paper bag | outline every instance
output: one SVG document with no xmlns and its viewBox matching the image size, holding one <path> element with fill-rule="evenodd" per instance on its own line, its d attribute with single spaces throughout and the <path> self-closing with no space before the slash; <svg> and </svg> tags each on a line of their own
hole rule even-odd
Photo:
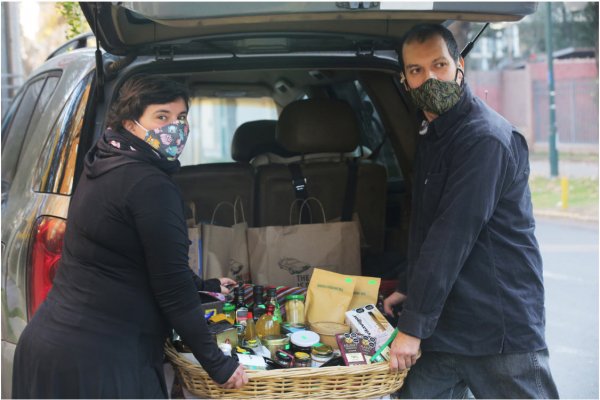
<svg viewBox="0 0 600 400">
<path fill-rule="evenodd" d="M 201 229 L 198 227 L 189 227 L 188 230 L 188 236 L 190 243 L 188 251 L 189 259 L 189 266 L 197 275 L 201 277 L 203 276 L 202 267 L 202 258 Z"/>
<path fill-rule="evenodd" d="M 243 212 L 241 200 L 238 196 L 235 203 L 221 202 L 215 208 L 211 222 L 211 224 L 201 224 L 202 250 L 202 275 L 204 279 L 224 277 L 229 277 L 235 280 L 240 281 L 249 282 L 251 278 L 248 260 L 248 247 L 246 234 L 247 226 Z M 217 211 L 223 206 L 229 206 L 234 215 L 234 224 L 231 226 L 220 226 L 214 224 Z M 238 206 L 241 211 L 241 222 L 238 222 Z"/>
<path fill-rule="evenodd" d="M 316 268 L 314 271 L 307 290 L 307 294 L 305 304 L 305 318 L 308 323 L 327 321 L 331 322 L 344 323 L 345 319 L 345 314 L 352 300 L 353 295 L 356 283 L 356 277 L 347 275 L 340 274 Z"/>
<path fill-rule="evenodd" d="M 353 296 L 348 309 L 353 309 L 370 304 L 376 304 L 378 299 L 378 294 L 381 280 L 380 278 L 359 276 L 354 276 L 353 278 L 357 281 L 354 289 Z"/>
<path fill-rule="evenodd" d="M 253 283 L 280 286 L 307 287 L 314 268 L 318 268 L 353 275 L 361 275 L 359 230 L 356 221 L 310 224 L 302 224 L 286 226 L 271 226 L 255 228 L 249 228 L 247 232 L 250 264 Z"/>
</svg>

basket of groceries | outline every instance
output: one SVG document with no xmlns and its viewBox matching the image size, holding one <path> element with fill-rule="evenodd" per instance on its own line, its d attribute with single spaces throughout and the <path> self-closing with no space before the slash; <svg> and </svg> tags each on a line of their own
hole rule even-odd
<svg viewBox="0 0 600 400">
<path fill-rule="evenodd" d="M 373 398 L 390 394 L 401 388 L 408 371 L 390 371 L 389 366 L 389 346 L 397 333 L 376 305 L 379 287 L 379 278 L 343 275 L 315 268 L 308 288 L 282 287 L 270 287 L 265 298 L 263 285 L 241 285 L 234 290 L 234 301 L 221 304 L 214 308 L 205 308 L 209 328 L 221 350 L 228 356 L 235 357 L 246 369 L 250 381 L 240 389 L 223 389 L 212 380 L 178 336 L 166 342 L 165 351 L 177 374 L 184 389 L 192 395 L 202 398 L 278 398 L 285 399 L 315 397 L 326 398 Z"/>
</svg>

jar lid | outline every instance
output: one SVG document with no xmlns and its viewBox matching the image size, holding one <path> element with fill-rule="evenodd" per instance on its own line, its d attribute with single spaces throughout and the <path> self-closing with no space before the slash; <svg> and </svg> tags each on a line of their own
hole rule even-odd
<svg viewBox="0 0 600 400">
<path fill-rule="evenodd" d="M 291 361 L 290 353 L 289 355 L 287 352 L 279 350 L 276 351 L 276 356 L 279 360 L 286 361 Z"/>
<path fill-rule="evenodd" d="M 324 344 L 320 343 L 317 343 L 316 345 L 312 347 L 312 351 L 310 352 L 314 355 L 321 356 L 329 356 L 333 354 L 333 350 L 331 346 L 329 345 Z"/>
<path fill-rule="evenodd" d="M 318 334 L 314 332 L 306 330 L 295 332 L 291 334 L 291 343 L 299 347 L 311 347 L 319 342 L 320 338 Z"/>
<path fill-rule="evenodd" d="M 285 344 L 289 343 L 289 337 L 286 335 L 269 335 L 264 337 L 262 341 L 266 345 L 270 344 L 273 345 L 278 345 Z"/>
<path fill-rule="evenodd" d="M 308 353 L 299 351 L 294 353 L 294 357 L 299 361 L 305 361 L 310 359 L 310 355 Z"/>
<path fill-rule="evenodd" d="M 225 303 L 223 306 L 223 311 L 234 311 L 235 309 L 235 305 L 231 303 Z"/>
<path fill-rule="evenodd" d="M 258 340 L 256 339 L 251 339 L 246 341 L 247 346 L 253 348 L 258 346 L 259 344 Z"/>
<path fill-rule="evenodd" d="M 306 296 L 297 294 L 295 295 L 289 295 L 285 297 L 285 300 L 299 300 L 304 301 Z"/>
</svg>

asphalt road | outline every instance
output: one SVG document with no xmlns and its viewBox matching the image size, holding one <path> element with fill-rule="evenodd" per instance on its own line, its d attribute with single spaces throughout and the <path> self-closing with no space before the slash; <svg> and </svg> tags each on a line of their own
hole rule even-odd
<svg viewBox="0 0 600 400">
<path fill-rule="evenodd" d="M 598 240 L 598 224 L 577 222 L 561 219 L 550 219 L 538 217 L 536 233 L 541 249 L 544 262 L 544 276 L 546 292 L 546 336 L 550 354 L 550 361 L 553 374 L 561 398 L 580 398 L 599 399 L 598 379 L 599 375 L 598 359 L 599 355 L 598 340 L 599 313 L 598 304 L 598 279 L 599 275 Z"/>
</svg>

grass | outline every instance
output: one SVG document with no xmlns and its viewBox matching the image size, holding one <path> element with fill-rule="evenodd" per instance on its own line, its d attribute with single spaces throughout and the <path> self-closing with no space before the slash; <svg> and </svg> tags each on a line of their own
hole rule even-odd
<svg viewBox="0 0 600 400">
<path fill-rule="evenodd" d="M 599 157 L 599 153 L 589 153 L 567 152 L 559 152 L 559 160 L 565 161 L 584 162 L 591 162 L 598 163 Z M 530 160 L 534 160 L 538 161 L 543 160 L 549 160 L 549 156 L 548 152 L 537 151 L 535 152 L 530 152 Z"/>
<path fill-rule="evenodd" d="M 567 207 L 563 209 L 561 199 L 562 195 L 561 178 L 550 178 L 538 176 L 530 177 L 530 186 L 534 208 L 537 211 L 544 210 L 563 211 L 588 217 L 598 219 L 598 203 L 599 199 L 598 178 L 568 178 L 568 193 Z"/>
</svg>

